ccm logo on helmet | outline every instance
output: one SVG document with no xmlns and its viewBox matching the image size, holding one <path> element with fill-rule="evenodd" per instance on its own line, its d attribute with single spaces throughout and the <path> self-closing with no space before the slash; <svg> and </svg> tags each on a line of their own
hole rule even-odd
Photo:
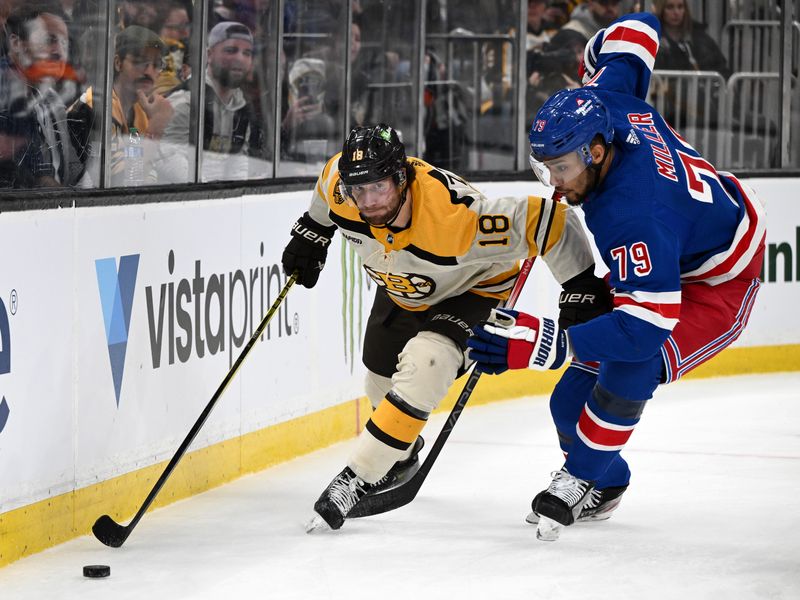
<svg viewBox="0 0 800 600">
<path fill-rule="evenodd" d="M 293 232 L 298 236 L 306 239 L 325 248 L 331 243 L 331 239 L 315 232 L 307 228 L 298 221 L 292 227 Z"/>
</svg>

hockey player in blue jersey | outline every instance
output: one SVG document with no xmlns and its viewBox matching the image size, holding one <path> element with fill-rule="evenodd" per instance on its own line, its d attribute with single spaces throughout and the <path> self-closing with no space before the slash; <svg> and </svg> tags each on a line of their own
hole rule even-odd
<svg viewBox="0 0 800 600">
<path fill-rule="evenodd" d="M 558 369 L 572 356 L 571 363 L 552 393 L 550 407 L 566 462 L 554 475 L 549 487 L 535 496 L 528 522 L 536 523 L 538 539 L 557 540 L 561 529 L 575 521 L 607 519 L 629 484 L 630 470 L 621 454 L 657 385 L 672 382 L 729 346 L 745 328 L 758 290 L 765 235 L 763 209 L 749 189 L 730 174 L 718 171 L 683 140 L 644 99 L 658 46 L 659 23 L 652 15 L 641 13 L 623 17 L 588 41 L 584 58 L 584 87 L 555 93 L 538 112 L 530 130 L 531 166 L 542 182 L 553 187 L 555 195 L 583 209 L 587 225 L 610 272 L 608 281 L 614 292 L 614 310 L 564 331 L 553 320 L 498 308 L 470 339 L 471 355 L 483 372 L 498 373 L 510 368 Z"/>
</svg>

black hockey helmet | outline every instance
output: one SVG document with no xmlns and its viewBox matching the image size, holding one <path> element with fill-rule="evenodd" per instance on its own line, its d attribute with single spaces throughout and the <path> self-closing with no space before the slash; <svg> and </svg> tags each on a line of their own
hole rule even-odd
<svg viewBox="0 0 800 600">
<path fill-rule="evenodd" d="M 405 180 L 406 154 L 404 146 L 395 130 L 383 123 L 370 127 L 357 127 L 352 130 L 344 144 L 338 167 L 341 180 L 345 186 L 350 186 L 369 183 L 396 175 L 395 182 L 400 186 Z"/>
</svg>

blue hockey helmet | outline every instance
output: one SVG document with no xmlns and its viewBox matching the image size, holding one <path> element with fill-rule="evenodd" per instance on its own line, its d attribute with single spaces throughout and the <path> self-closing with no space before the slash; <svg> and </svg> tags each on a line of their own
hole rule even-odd
<svg viewBox="0 0 800 600">
<path fill-rule="evenodd" d="M 594 92 L 585 88 L 559 91 L 549 98 L 536 114 L 529 135 L 531 150 L 530 161 L 533 171 L 545 185 L 555 185 L 556 175 L 547 163 L 552 159 L 576 152 L 579 158 L 574 167 L 557 175 L 563 182 L 576 176 L 592 164 L 590 149 L 591 142 L 597 135 L 601 136 L 607 145 L 612 143 L 614 133 L 610 113 L 604 104 Z"/>
<path fill-rule="evenodd" d="M 589 143 L 599 133 L 609 145 L 613 138 L 613 128 L 609 111 L 594 92 L 585 88 L 562 90 L 551 96 L 537 112 L 529 134 L 532 155 L 539 160 L 557 156 L 576 150 Z"/>
</svg>

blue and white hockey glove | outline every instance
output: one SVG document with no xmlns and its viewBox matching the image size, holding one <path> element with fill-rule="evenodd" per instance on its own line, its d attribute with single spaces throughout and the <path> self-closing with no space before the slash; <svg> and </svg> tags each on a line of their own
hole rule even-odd
<svg viewBox="0 0 800 600">
<path fill-rule="evenodd" d="M 509 369 L 531 368 L 537 370 L 557 369 L 563 366 L 570 356 L 569 342 L 565 331 L 559 328 L 553 319 L 543 317 L 539 318 L 510 309 L 493 309 L 489 319 L 476 326 L 472 335 L 467 342 L 470 358 L 476 361 L 476 371 L 497 375 Z"/>
</svg>

